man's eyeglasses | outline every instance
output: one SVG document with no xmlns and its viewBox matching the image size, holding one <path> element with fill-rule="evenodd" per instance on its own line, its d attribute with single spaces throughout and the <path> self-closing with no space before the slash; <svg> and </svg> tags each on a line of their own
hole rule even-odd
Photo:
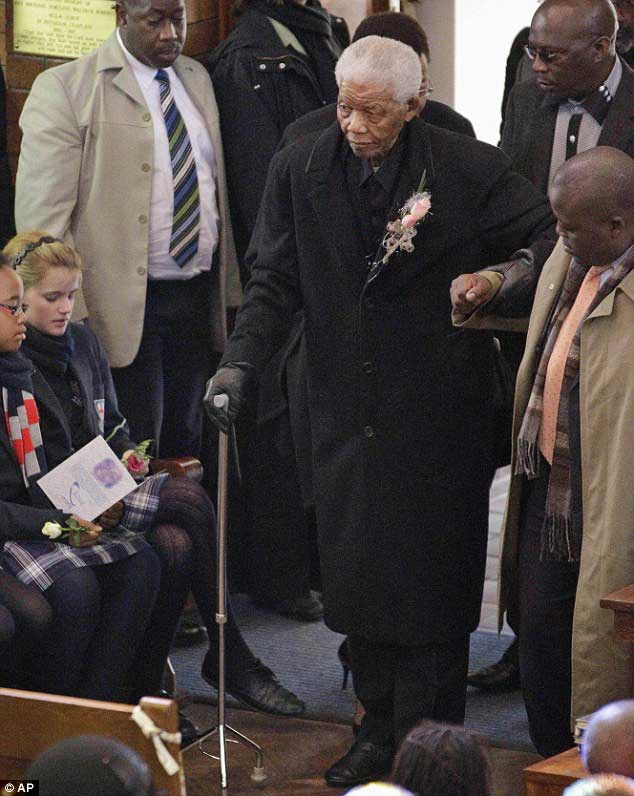
<svg viewBox="0 0 634 796">
<path fill-rule="evenodd" d="M 526 54 L 531 61 L 535 61 L 538 55 L 542 62 L 549 65 L 556 63 L 564 58 L 567 54 L 566 52 L 549 50 L 544 48 L 537 48 L 529 45 L 525 45 L 524 50 Z"/>
<path fill-rule="evenodd" d="M 433 93 L 434 89 L 432 81 L 430 77 L 425 77 L 422 82 L 418 93 L 420 97 L 427 98 Z"/>
<path fill-rule="evenodd" d="M 6 311 L 13 316 L 17 316 L 21 313 L 26 313 L 27 305 L 23 304 L 11 305 L 4 303 L 0 303 L 0 308 Z"/>
<path fill-rule="evenodd" d="M 535 61 L 538 55 L 543 64 L 550 65 L 556 64 L 566 59 L 573 51 L 583 49 L 577 45 L 572 48 L 564 50 L 554 50 L 546 48 L 536 47 L 529 45 L 525 45 L 524 50 L 526 54 L 531 61 Z M 590 40 L 593 45 L 598 39 L 607 37 L 594 34 L 585 39 Z M 629 1 L 634 3 L 634 0 Z"/>
</svg>

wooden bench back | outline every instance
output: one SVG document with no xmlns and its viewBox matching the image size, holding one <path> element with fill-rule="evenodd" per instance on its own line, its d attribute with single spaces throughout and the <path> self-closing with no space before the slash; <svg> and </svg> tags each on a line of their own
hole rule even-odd
<svg viewBox="0 0 634 796">
<path fill-rule="evenodd" d="M 0 779 L 22 779 L 31 762 L 44 750 L 65 739 L 85 734 L 95 734 L 113 738 L 137 752 L 146 762 L 152 774 L 155 796 L 179 796 L 186 791 L 181 786 L 183 771 L 169 777 L 159 762 L 152 742 L 144 737 L 140 729 L 130 718 L 134 706 L 117 703 L 89 700 L 42 693 L 0 688 Z M 171 733 L 178 731 L 178 714 L 176 704 L 173 700 L 145 697 L 140 703 L 142 709 L 158 727 Z M 166 748 L 178 760 L 179 749 L 177 744 L 166 744 Z"/>
</svg>

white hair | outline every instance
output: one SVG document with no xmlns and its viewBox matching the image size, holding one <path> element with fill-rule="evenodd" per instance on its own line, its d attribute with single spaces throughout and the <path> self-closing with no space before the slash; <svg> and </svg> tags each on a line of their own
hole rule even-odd
<svg viewBox="0 0 634 796">
<path fill-rule="evenodd" d="M 418 56 L 411 47 L 399 41 L 381 36 L 372 35 L 359 39 L 344 50 L 336 65 L 335 74 L 339 88 L 344 81 L 359 84 L 368 84 L 391 88 L 394 100 L 401 104 L 418 95 L 422 79 L 422 71 Z"/>
</svg>

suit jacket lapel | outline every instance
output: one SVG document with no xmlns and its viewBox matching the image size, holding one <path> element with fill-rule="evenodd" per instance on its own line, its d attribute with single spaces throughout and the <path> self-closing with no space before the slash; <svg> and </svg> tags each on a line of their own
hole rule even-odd
<svg viewBox="0 0 634 796">
<path fill-rule="evenodd" d="M 204 83 L 211 83 L 207 73 L 196 69 L 184 59 L 180 58 L 174 62 L 174 70 L 181 81 L 189 97 L 197 109 L 202 118 L 206 121 L 214 152 L 222 152 L 222 146 L 220 132 L 220 123 L 218 109 L 216 103 L 203 103 L 201 98 L 209 96 L 211 86 Z"/>
<path fill-rule="evenodd" d="M 72 433 L 66 416 L 56 395 L 40 371 L 36 368 L 33 374 L 34 397 L 39 407 L 44 409 L 53 416 L 55 420 L 61 426 L 66 437 L 69 451 L 72 451 Z M 52 463 L 49 459 L 49 470 L 56 466 L 57 462 Z M 47 451 L 48 455 L 55 453 L 54 451 Z"/>
<path fill-rule="evenodd" d="M 97 72 L 112 70 L 119 70 L 112 80 L 112 84 L 124 93 L 132 100 L 142 106 L 146 107 L 146 102 L 133 70 L 120 45 L 119 45 L 116 31 L 104 42 L 99 51 L 97 67 Z"/>
<path fill-rule="evenodd" d="M 627 146 L 634 140 L 634 72 L 623 62 L 623 72 L 621 80 L 606 118 L 598 141 L 598 145 L 614 147 L 626 152 L 632 148 Z"/>
<path fill-rule="evenodd" d="M 527 167 L 527 176 L 532 183 L 545 193 L 547 192 L 551 158 L 558 110 L 558 104 L 551 101 L 549 97 L 542 97 L 540 112 L 536 113 L 534 125 L 529 125 L 527 132 L 529 136 L 525 160 Z"/>
</svg>

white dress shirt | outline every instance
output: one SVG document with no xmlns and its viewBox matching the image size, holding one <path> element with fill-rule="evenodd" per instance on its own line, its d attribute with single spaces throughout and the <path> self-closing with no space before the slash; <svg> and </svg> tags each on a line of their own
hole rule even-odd
<svg viewBox="0 0 634 796">
<path fill-rule="evenodd" d="M 576 152 L 579 153 L 596 147 L 601 133 L 602 127 L 590 113 L 581 106 L 580 101 L 569 99 L 559 106 L 553 143 L 549 175 L 549 187 L 556 172 L 566 159 L 566 139 L 570 120 L 573 114 L 578 113 L 583 114 L 579 129 Z M 612 97 L 614 97 L 619 86 L 623 70 L 621 62 L 617 56 L 612 70 L 605 83 Z"/>
<path fill-rule="evenodd" d="M 211 140 L 202 118 L 172 67 L 166 69 L 170 82 L 175 102 L 181 114 L 188 132 L 196 165 L 200 200 L 200 228 L 197 254 L 181 269 L 169 253 L 173 219 L 173 175 L 166 127 L 160 100 L 160 84 L 155 78 L 158 70 L 142 63 L 127 50 L 117 29 L 118 41 L 133 70 L 147 104 L 152 120 L 154 136 L 152 183 L 149 222 L 148 272 L 150 280 L 187 280 L 211 268 L 213 254 L 218 242 L 218 224 L 219 218 L 216 196 L 216 160 Z"/>
</svg>

